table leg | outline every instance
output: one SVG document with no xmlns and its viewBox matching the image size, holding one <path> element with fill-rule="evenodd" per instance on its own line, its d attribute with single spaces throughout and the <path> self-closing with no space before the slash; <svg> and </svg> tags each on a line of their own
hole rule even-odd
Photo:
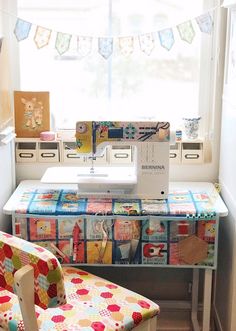
<svg viewBox="0 0 236 331">
<path fill-rule="evenodd" d="M 204 272 L 204 283 L 203 302 L 203 316 L 202 331 L 209 331 L 210 329 L 210 320 L 211 306 L 212 278 L 212 270 L 210 269 L 205 269 Z"/>
<path fill-rule="evenodd" d="M 200 328 L 198 320 L 198 297 L 199 279 L 199 269 L 194 268 L 193 270 L 192 287 L 192 298 L 191 317 L 192 325 L 193 327 L 193 331 L 200 331 Z"/>
</svg>

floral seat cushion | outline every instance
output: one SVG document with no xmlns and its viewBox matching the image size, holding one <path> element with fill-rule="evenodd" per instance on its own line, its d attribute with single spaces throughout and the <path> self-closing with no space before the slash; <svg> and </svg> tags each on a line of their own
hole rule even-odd
<svg viewBox="0 0 236 331">
<path fill-rule="evenodd" d="M 108 281 L 79 269 L 64 266 L 63 270 L 65 287 L 67 299 L 67 303 L 59 307 L 45 310 L 36 306 L 36 312 L 39 324 L 39 331 L 75 331 L 79 330 L 84 331 L 121 331 L 130 330 L 144 321 L 158 314 L 160 308 L 155 303 L 140 295 Z M 4 329 L 12 331 L 20 331 L 24 329 L 17 298 L 15 295 L 5 291 L 0 291 L 0 324 Z M 9 295 L 10 299 L 6 302 L 5 295 Z M 12 314 L 7 313 L 10 309 Z"/>
</svg>

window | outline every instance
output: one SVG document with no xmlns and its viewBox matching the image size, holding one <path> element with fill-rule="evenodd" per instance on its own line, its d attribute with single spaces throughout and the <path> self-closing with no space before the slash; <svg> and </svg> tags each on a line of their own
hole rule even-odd
<svg viewBox="0 0 236 331">
<path fill-rule="evenodd" d="M 211 66 L 211 47 L 204 47 L 204 41 L 211 45 L 213 36 L 201 33 L 193 18 L 205 12 L 205 0 L 192 1 L 184 0 L 90 0 L 40 0 L 36 1 L 18 0 L 18 16 L 34 24 L 29 36 L 26 40 L 19 42 L 20 50 L 20 60 L 21 90 L 50 91 L 51 112 L 54 116 L 56 128 L 74 128 L 76 120 L 112 120 L 147 119 L 168 120 L 175 123 L 185 117 L 198 116 L 208 111 L 208 104 L 202 101 L 202 93 L 206 92 L 200 85 L 208 79 Z M 48 46 L 38 50 L 33 41 L 36 25 L 52 28 L 53 32 Z M 181 40 L 175 26 L 191 18 L 196 35 L 191 45 Z M 69 51 L 60 57 L 55 49 L 56 31 L 71 33 L 72 37 Z M 113 54 L 106 61 L 98 52 L 98 37 L 112 36 L 114 41 Z M 157 31 L 167 27 L 172 27 L 174 31 L 175 43 L 169 52 L 161 46 Z M 155 47 L 149 56 L 141 52 L 137 36 L 154 31 Z M 92 49 L 89 55 L 82 57 L 77 51 L 77 36 L 92 36 Z M 120 51 L 118 41 L 120 36 L 134 36 L 134 52 L 129 56 L 123 56 Z"/>
</svg>

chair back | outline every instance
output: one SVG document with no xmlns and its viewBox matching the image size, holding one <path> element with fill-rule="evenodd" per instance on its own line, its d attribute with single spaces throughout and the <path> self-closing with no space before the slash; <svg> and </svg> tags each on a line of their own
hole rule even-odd
<svg viewBox="0 0 236 331">
<path fill-rule="evenodd" d="M 18 270 L 27 265 L 31 265 L 34 270 L 34 303 L 44 309 L 51 307 L 56 307 L 66 303 L 66 299 L 63 276 L 61 265 L 54 255 L 46 249 L 34 244 L 0 231 L 0 287 L 1 287 L 16 294 L 14 280 L 14 273 Z"/>
</svg>

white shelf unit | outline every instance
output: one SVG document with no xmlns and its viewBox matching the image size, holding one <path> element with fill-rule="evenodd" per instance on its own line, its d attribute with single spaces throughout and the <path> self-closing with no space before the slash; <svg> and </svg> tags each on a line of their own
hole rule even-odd
<svg viewBox="0 0 236 331">
<path fill-rule="evenodd" d="M 86 160 L 86 156 L 80 156 L 75 152 L 76 144 L 75 139 L 67 138 L 69 139 L 59 139 L 51 141 L 43 141 L 38 138 L 16 138 L 16 163 L 66 163 L 67 165 L 74 164 L 82 165 Z M 170 145 L 170 162 L 174 164 L 200 164 L 204 162 L 204 143 L 203 139 L 189 140 L 185 139 L 174 144 Z M 104 157 L 96 160 L 95 162 L 100 164 L 105 161 L 106 157 L 104 152 Z M 110 151 L 110 158 L 112 161 L 113 150 L 112 148 Z"/>
<path fill-rule="evenodd" d="M 170 145 L 170 160 L 171 164 L 202 164 L 204 161 L 204 143 L 203 139 L 189 140 L 185 140 L 178 142 L 177 141 L 174 145 Z"/>
<path fill-rule="evenodd" d="M 16 138 L 16 163 L 35 163 L 39 162 L 46 163 L 56 163 L 60 162 L 61 157 L 60 156 L 60 141 L 43 141 L 39 139 L 35 138 Z"/>
</svg>

